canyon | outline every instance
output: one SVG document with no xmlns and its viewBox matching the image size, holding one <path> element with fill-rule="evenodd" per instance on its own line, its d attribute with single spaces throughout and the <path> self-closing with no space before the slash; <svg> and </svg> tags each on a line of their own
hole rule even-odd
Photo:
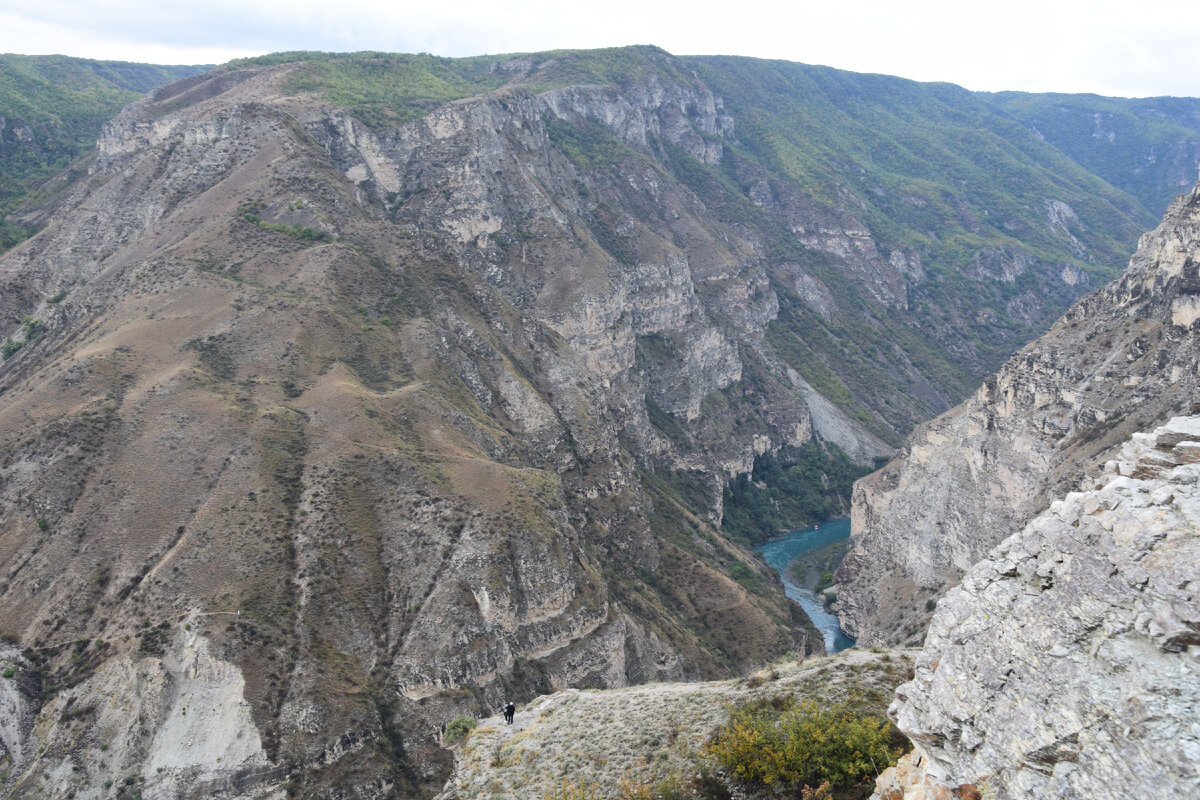
<svg viewBox="0 0 1200 800">
<path fill-rule="evenodd" d="M 809 446 L 865 464 L 901 455 L 855 488 L 853 548 L 838 574 L 838 612 L 860 642 L 920 642 L 935 607 L 933 648 L 961 615 L 970 566 L 1112 457 L 1113 448 L 1184 406 L 1196 391 L 1195 193 L 1175 202 L 1117 282 L 1084 297 L 1113 278 L 1178 174 L 1093 174 L 988 98 L 954 88 L 753 59 L 677 58 L 655 47 L 461 59 L 375 54 L 282 54 L 232 63 L 157 88 L 102 126 L 94 149 L 30 193 L 6 218 L 22 232 L 0 256 L 0 635 L 0 760 L 4 797 L 430 797 L 452 782 L 486 786 L 444 746 L 443 726 L 517 702 L 659 682 L 724 678 L 822 651 L 820 638 L 765 564 L 722 530 L 726 485 L 768 458 L 788 462 Z M 906 684 L 913 711 L 895 710 L 937 780 L 965 785 L 1003 768 L 941 748 L 944 711 Z M 1182 121 L 1167 149 L 1186 161 L 1191 134 Z M 695 688 L 695 697 L 744 696 L 732 685 Z M 1003 361 L 1082 297 L 1045 338 Z M 915 678 L 924 687 L 936 671 L 928 649 Z"/>
</svg>

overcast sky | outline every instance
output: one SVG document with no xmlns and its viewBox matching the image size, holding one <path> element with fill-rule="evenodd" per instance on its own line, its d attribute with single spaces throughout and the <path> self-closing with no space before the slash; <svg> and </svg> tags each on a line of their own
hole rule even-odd
<svg viewBox="0 0 1200 800">
<path fill-rule="evenodd" d="M 1082 92 L 1123 96 L 1200 95 L 1200 13 L 1195 0 L 1090 0 L 1015 0 L 975 3 L 965 0 L 833 0 L 786 2 L 738 0 L 661 3 L 633 0 L 581 4 L 567 0 L 391 0 L 201 0 L 0 0 L 0 52 L 43 53 L 158 63 L 219 63 L 236 57 L 286 50 L 429 52 L 449 56 L 654 43 L 676 54 L 728 54 L 780 59 L 959 84 L 971 89 Z"/>
</svg>

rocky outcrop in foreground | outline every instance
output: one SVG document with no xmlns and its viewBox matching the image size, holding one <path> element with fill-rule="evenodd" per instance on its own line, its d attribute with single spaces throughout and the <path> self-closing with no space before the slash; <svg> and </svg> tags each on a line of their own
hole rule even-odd
<svg viewBox="0 0 1200 800">
<path fill-rule="evenodd" d="M 894 642 L 919 643 L 936 596 L 998 544 L 1047 507 L 1051 499 L 1075 488 L 1085 474 L 1096 475 L 1112 449 L 1134 433 L 1174 414 L 1196 413 L 1200 362 L 1200 189 L 1176 200 L 1157 229 L 1143 236 L 1123 277 L 1078 302 L 1048 333 L 1016 354 L 967 401 L 913 432 L 900 458 L 855 485 L 852 513 L 852 547 L 836 577 L 841 624 L 861 645 Z"/>
<path fill-rule="evenodd" d="M 871 713 L 881 713 L 870 706 L 909 672 L 914 651 L 883 651 L 875 653 L 850 649 L 829 657 L 779 663 L 741 679 L 709 682 L 664 683 L 601 691 L 567 690 L 536 698 L 518 710 L 513 725 L 505 725 L 499 715 L 483 720 L 455 749 L 457 768 L 437 800 L 523 800 L 555 796 L 563 786 L 589 786 L 597 797 L 628 796 L 630 787 L 649 787 L 667 778 L 685 779 L 697 772 L 699 754 L 715 729 L 728 723 L 730 709 L 745 704 L 770 705 L 790 696 L 831 704 L 851 698 L 864 698 Z M 741 784 L 734 791 L 745 792 Z"/>
<path fill-rule="evenodd" d="M 891 800 L 972 795 L 976 789 L 993 798 L 1111 798 L 1194 797 L 1200 795 L 1200 549 L 1200 417 L 1178 417 L 1149 434 L 1135 434 L 1088 490 L 1067 494 L 976 565 L 938 607 L 912 681 L 901 686 L 889 713 L 917 747 L 901 765 L 880 778 L 877 798 Z"/>
</svg>

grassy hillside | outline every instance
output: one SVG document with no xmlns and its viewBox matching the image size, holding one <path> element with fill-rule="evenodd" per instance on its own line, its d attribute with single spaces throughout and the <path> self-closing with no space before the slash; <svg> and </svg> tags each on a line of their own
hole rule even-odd
<svg viewBox="0 0 1200 800">
<path fill-rule="evenodd" d="M 961 88 L 782 62 L 706 57 L 685 60 L 724 101 L 737 138 L 719 176 L 690 184 L 709 203 L 743 203 L 763 175 L 784 184 L 775 195 L 790 191 L 859 219 L 886 258 L 902 252 L 921 262 L 905 276 L 904 300 L 883 309 L 864 289 L 862 276 L 848 275 L 844 259 L 797 246 L 793 220 L 777 216 L 765 244 L 778 260 L 794 261 L 828 288 L 838 315 L 820 314 L 786 285 L 777 286 L 782 306 L 771 343 L 807 380 L 883 438 L 894 443 L 912 421 L 966 395 L 985 374 L 1055 318 L 1077 294 L 1056 278 L 1062 268 L 1077 269 L 1091 287 L 1110 279 L 1125 263 L 1138 234 L 1155 221 L 1138 201 L 1094 175 L 1008 117 Z M 978 265 L 997 254 L 1028 260 L 1032 268 L 1002 277 Z M 906 362 L 924 377 L 926 385 L 911 381 Z M 882 418 L 893 423 L 890 431 L 871 422 Z M 902 411 L 895 405 L 898 395 L 911 407 Z M 1071 209 L 1057 220 L 1054 208 Z"/>
<path fill-rule="evenodd" d="M 511 54 L 458 58 L 393 53 L 363 52 L 344 54 L 300 51 L 273 54 L 230 62 L 227 69 L 300 62 L 303 66 L 289 76 L 286 87 L 290 92 L 315 92 L 334 104 L 350 109 L 364 122 L 376 128 L 401 123 L 424 115 L 443 103 L 487 92 L 514 83 L 526 85 L 534 93 L 575 85 L 635 85 L 651 73 L 686 83 L 694 79 L 677 60 L 657 47 L 648 46 L 588 50 L 561 50 L 530 54 Z"/>
<path fill-rule="evenodd" d="M 1008 114 L 1087 169 L 1135 197 L 1155 216 L 1160 215 L 1173 198 L 1193 185 L 1200 156 L 1200 99 L 1168 97 L 1150 98 L 1111 98 L 1088 94 L 1038 94 L 1005 92 L 977 95 L 981 100 Z"/>
<path fill-rule="evenodd" d="M 0 54 L 0 218 L 26 200 L 35 187 L 93 146 L 101 126 L 127 104 L 152 89 L 203 70 L 200 66 L 166 66 L 82 59 L 63 56 L 33 56 Z M 27 234 L 11 222 L 0 222 L 0 250 L 6 249 Z"/>
</svg>

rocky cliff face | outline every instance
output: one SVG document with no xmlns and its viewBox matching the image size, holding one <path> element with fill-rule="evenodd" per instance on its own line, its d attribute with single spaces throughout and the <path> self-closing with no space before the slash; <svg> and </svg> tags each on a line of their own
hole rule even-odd
<svg viewBox="0 0 1200 800">
<path fill-rule="evenodd" d="M 724 474 L 747 468 L 757 453 L 807 442 L 814 426 L 799 381 L 748 386 L 745 376 L 773 358 L 762 337 L 777 302 L 753 246 L 710 216 L 692 194 L 632 153 L 649 145 L 679 147 L 700 163 L 720 157 L 718 102 L 700 87 L 654 84 L 625 93 L 583 87 L 538 96 L 519 86 L 448 104 L 408 124 L 377 131 L 316 98 L 282 91 L 296 65 L 228 71 L 175 85 L 130 108 L 104 130 L 89 176 L 44 210 L 44 231 L 0 260 L 2 317 L 40 320 L 5 332 L 26 345 L 0 366 L 0 615 L 24 683 L 3 686 L 9 796 L 95 795 L 109 782 L 162 798 L 202 788 L 214 797 L 276 796 L 285 781 L 304 796 L 407 796 L 439 782 L 448 760 L 438 741 L 445 720 L 551 689 L 718 675 L 790 651 L 819 648 L 764 566 L 717 534 Z M 623 156 L 609 171 L 586 173 L 551 142 L 553 125 L 601 126 Z M 832 406 L 846 448 L 870 455 L 885 447 Z"/>
<path fill-rule="evenodd" d="M 1200 661 L 1200 598 L 1196 567 L 1200 562 L 1200 417 L 1178 417 L 1150 433 L 1136 434 L 1088 487 L 1059 499 L 975 565 L 938 606 L 912 681 L 901 686 L 889 712 L 918 748 L 899 768 L 880 778 L 878 797 L 888 799 L 956 796 L 1089 798 L 1188 797 L 1200 792 Z"/>
<path fill-rule="evenodd" d="M 193 785 L 216 797 L 303 796 L 334 798 L 418 795 L 441 783 L 450 762 L 439 735 L 446 720 L 566 686 L 597 687 L 725 674 L 816 644 L 764 565 L 719 535 L 723 482 L 765 453 L 787 452 L 818 435 L 863 460 L 890 451 L 884 441 L 952 393 L 908 307 L 911 283 L 926 275 L 921 253 L 868 231 L 849 192 L 821 202 L 742 154 L 726 104 L 677 59 L 651 47 L 592 56 L 608 74 L 578 54 L 449 66 L 441 60 L 338 59 L 237 65 L 164 87 L 107 125 L 85 176 L 24 217 L 42 232 L 0 257 L 0 316 L 10 343 L 0 373 L 0 619 L 24 681 L 2 698 L 19 712 L 3 731 L 11 772 L 4 790 L 14 797 L 97 796 L 108 781 L 151 797 L 174 797 Z M 980 259 L 979 280 L 1002 282 L 1010 272 L 1071 295 L 1081 280 L 994 253 Z M 869 363 L 888 381 L 863 408 L 835 374 L 846 362 Z M 875 337 L 852 353 L 829 338 L 850 313 Z M 972 362 L 980 357 L 967 335 L 942 328 Z"/>
<path fill-rule="evenodd" d="M 1200 375 L 1200 268 L 1200 191 L 1195 190 L 1174 202 L 1158 229 L 1145 235 L 1122 278 L 1079 302 L 1047 334 L 1018 353 L 967 402 L 914 431 L 900 458 L 855 485 L 852 516 L 853 546 L 837 576 L 839 612 L 843 626 L 862 643 L 919 642 L 938 593 L 954 583 L 994 545 L 1006 538 L 1087 474 L 1096 474 L 1112 446 L 1156 421 L 1194 407 Z"/>
</svg>

